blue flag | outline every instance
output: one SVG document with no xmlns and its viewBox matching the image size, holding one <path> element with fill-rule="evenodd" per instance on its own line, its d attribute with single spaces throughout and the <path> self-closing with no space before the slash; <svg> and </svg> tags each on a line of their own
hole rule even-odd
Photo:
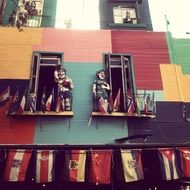
<svg viewBox="0 0 190 190">
<path fill-rule="evenodd" d="M 45 88 L 44 89 L 41 101 L 41 110 L 44 114 L 46 110 L 46 101 Z"/>
<path fill-rule="evenodd" d="M 161 170 L 162 174 L 162 178 L 165 180 L 170 180 L 179 179 L 180 173 L 180 171 L 179 166 L 177 161 L 176 156 L 174 149 L 169 148 L 167 149 L 159 149 L 158 153 L 159 155 Z"/>
</svg>

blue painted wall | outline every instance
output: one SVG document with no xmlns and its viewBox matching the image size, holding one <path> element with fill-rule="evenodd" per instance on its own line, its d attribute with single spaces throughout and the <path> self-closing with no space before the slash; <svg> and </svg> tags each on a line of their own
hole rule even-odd
<svg viewBox="0 0 190 190">
<path fill-rule="evenodd" d="M 113 143 L 114 138 L 124 137 L 128 135 L 127 121 L 123 118 L 104 117 L 102 118 L 92 118 L 90 126 L 88 126 L 89 120 L 92 110 L 92 87 L 93 81 L 96 76 L 96 71 L 102 69 L 103 65 L 100 63 L 68 63 L 64 63 L 64 65 L 67 70 L 67 75 L 72 79 L 74 84 L 73 95 L 73 108 L 74 116 L 70 118 L 70 117 L 59 116 L 53 117 L 54 116 L 49 117 L 43 116 L 37 119 L 37 126 L 36 126 L 34 143 L 73 144 L 102 144 Z"/>
</svg>

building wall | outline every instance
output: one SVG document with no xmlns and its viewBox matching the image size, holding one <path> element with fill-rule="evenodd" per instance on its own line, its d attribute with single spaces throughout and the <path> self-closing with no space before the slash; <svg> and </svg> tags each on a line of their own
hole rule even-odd
<svg viewBox="0 0 190 190">
<path fill-rule="evenodd" d="M 67 70 L 68 76 L 73 79 L 74 84 L 73 97 L 73 107 L 74 117 L 56 116 L 26 116 L 14 117 L 5 115 L 11 100 L 4 107 L 0 107 L 0 122 L 2 126 L 0 130 L 0 144 L 30 144 L 34 143 L 57 144 L 107 144 L 114 143 L 114 139 L 139 133 L 150 132 L 157 136 L 152 137 L 151 142 L 160 142 L 165 138 L 169 142 L 173 142 L 175 138 L 178 143 L 182 141 L 181 136 L 169 139 L 170 131 L 174 127 L 178 133 L 180 125 L 185 131 L 180 133 L 186 139 L 185 135 L 188 131 L 187 124 L 183 119 L 180 111 L 182 104 L 176 102 L 176 104 L 165 104 L 163 95 L 167 89 L 163 86 L 164 77 L 161 77 L 161 73 L 164 68 L 160 69 L 160 63 L 164 66 L 172 65 L 170 62 L 165 33 L 160 32 L 130 31 L 111 31 L 109 30 L 93 31 L 64 30 L 48 28 L 40 29 L 24 28 L 24 32 L 20 32 L 13 28 L 1 28 L 0 31 L 2 38 L 0 38 L 0 62 L 1 66 L 0 75 L 0 87 L 1 92 L 9 85 L 11 88 L 11 95 L 15 94 L 17 85 L 23 91 L 29 82 L 32 52 L 35 51 L 56 51 L 64 53 L 64 66 Z M 158 111 L 155 119 L 116 117 L 92 117 L 89 125 L 92 108 L 92 85 L 96 71 L 104 68 L 102 60 L 102 53 L 129 53 L 133 55 L 135 75 L 137 87 L 137 91 L 145 89 L 155 91 L 155 98 L 157 101 L 157 107 Z M 177 114 L 180 119 L 176 124 L 173 119 Z M 167 130 L 163 133 L 163 129 Z"/>
</svg>

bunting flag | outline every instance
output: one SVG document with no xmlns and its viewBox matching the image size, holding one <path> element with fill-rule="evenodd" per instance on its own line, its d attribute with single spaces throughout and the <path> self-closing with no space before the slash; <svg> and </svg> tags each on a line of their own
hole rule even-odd
<svg viewBox="0 0 190 190">
<path fill-rule="evenodd" d="M 130 92 L 127 96 L 127 112 L 130 116 L 131 115 L 135 112 L 135 107 L 133 99 L 131 95 L 130 96 Z"/>
<path fill-rule="evenodd" d="M 108 113 L 108 101 L 106 100 L 102 97 L 99 99 L 99 112 L 104 113 Z"/>
<path fill-rule="evenodd" d="M 127 182 L 131 182 L 135 181 L 142 180 L 144 179 L 144 175 L 142 166 L 141 151 L 140 149 L 135 149 L 137 150 L 121 150 L 121 153 L 123 168 L 125 180 Z"/>
<path fill-rule="evenodd" d="M 44 89 L 42 96 L 41 103 L 41 110 L 44 114 L 46 110 L 46 99 L 45 90 L 45 86 Z"/>
<path fill-rule="evenodd" d="M 19 106 L 19 96 L 18 87 L 17 90 L 13 98 L 8 111 L 7 113 L 8 115 L 11 114 L 16 114 L 18 112 Z"/>
<path fill-rule="evenodd" d="M 8 100 L 10 96 L 10 87 L 8 86 L 6 90 L 3 91 L 0 95 L 0 107 L 5 105 L 5 104 Z"/>
<path fill-rule="evenodd" d="M 45 183 L 53 181 L 54 177 L 54 171 L 55 155 L 55 151 L 49 150 L 38 150 L 36 156 L 36 183 Z"/>
<path fill-rule="evenodd" d="M 36 95 L 33 93 L 31 94 L 30 95 L 29 108 L 32 113 L 35 113 L 36 111 Z"/>
<path fill-rule="evenodd" d="M 111 175 L 111 169 L 112 151 L 110 150 L 92 150 L 91 153 L 90 163 L 90 167 L 89 182 L 99 184 L 109 184 L 111 180 L 110 181 Z"/>
<path fill-rule="evenodd" d="M 117 93 L 116 97 L 113 104 L 113 110 L 115 111 L 119 111 L 120 107 L 120 100 L 121 92 L 120 87 Z"/>
<path fill-rule="evenodd" d="M 53 95 L 54 97 L 54 89 L 52 89 L 52 90 L 49 97 L 48 98 L 46 104 L 46 111 L 48 111 L 48 113 L 51 109 L 51 105 L 54 98 Z"/>
<path fill-rule="evenodd" d="M 67 178 L 69 181 L 76 182 L 84 182 L 85 180 L 85 174 L 86 156 L 86 151 L 84 150 L 72 150 L 67 152 L 66 153 L 66 166 L 68 174 Z"/>
<path fill-rule="evenodd" d="M 24 112 L 26 103 L 26 98 L 25 94 L 24 94 L 21 100 L 20 105 L 18 110 L 18 114 L 19 112 L 20 114 Z"/>
<path fill-rule="evenodd" d="M 10 150 L 8 153 L 5 169 L 4 176 L 4 180 L 7 181 L 24 181 L 27 171 L 28 167 L 32 152 L 28 150 Z"/>
<path fill-rule="evenodd" d="M 181 148 L 179 149 L 180 155 L 180 159 L 181 163 L 182 173 L 183 177 L 188 178 L 190 178 L 190 149 L 186 148 Z"/>
<path fill-rule="evenodd" d="M 159 149 L 158 153 L 159 155 L 161 169 L 162 177 L 165 180 L 169 180 L 178 179 L 180 175 L 180 171 L 179 166 L 177 162 L 177 161 L 174 149 Z"/>
<path fill-rule="evenodd" d="M 145 96 L 144 99 L 144 113 L 147 114 L 148 114 L 148 101 L 150 98 L 150 96 Z"/>
<path fill-rule="evenodd" d="M 110 115 L 113 111 L 113 105 L 114 105 L 112 92 L 110 92 L 108 106 L 108 113 L 110 113 Z"/>
</svg>

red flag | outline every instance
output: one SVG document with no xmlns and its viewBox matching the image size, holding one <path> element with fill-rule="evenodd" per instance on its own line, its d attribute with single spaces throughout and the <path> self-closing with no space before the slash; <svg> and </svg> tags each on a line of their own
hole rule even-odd
<svg viewBox="0 0 190 190">
<path fill-rule="evenodd" d="M 130 92 L 128 92 L 127 99 L 127 112 L 130 116 L 131 115 L 135 112 L 135 107 L 133 99 Z"/>
<path fill-rule="evenodd" d="M 20 105 L 18 111 L 18 113 L 23 113 L 25 109 L 26 99 L 25 95 L 23 95 Z"/>
<path fill-rule="evenodd" d="M 175 150 L 172 148 L 160 148 L 158 152 L 160 162 L 162 177 L 164 180 L 168 180 L 179 179 L 180 174 L 179 170 L 179 166 L 176 155 Z"/>
<path fill-rule="evenodd" d="M 183 177 L 190 178 L 190 168 L 189 170 L 190 166 L 190 149 L 187 148 L 185 149 L 186 148 L 182 149 L 183 148 L 179 149 L 180 152 L 181 162 Z"/>
<path fill-rule="evenodd" d="M 120 100 L 121 92 L 120 87 L 117 93 L 116 97 L 114 101 L 113 108 L 114 111 L 119 111 L 120 105 Z"/>
<path fill-rule="evenodd" d="M 86 156 L 86 151 L 84 150 L 72 150 L 68 152 L 67 151 L 66 156 L 68 172 L 68 177 L 69 181 L 80 182 L 84 182 L 85 180 L 85 172 Z"/>
<path fill-rule="evenodd" d="M 51 150 L 39 150 L 37 151 L 36 162 L 36 182 L 39 183 L 44 183 L 51 182 L 53 179 L 54 166 L 55 156 L 55 152 Z"/>
<path fill-rule="evenodd" d="M 102 184 L 108 184 L 110 183 L 111 169 L 112 151 L 110 150 L 95 150 L 91 151 L 90 169 L 90 173 L 89 180 L 91 183 Z"/>
<path fill-rule="evenodd" d="M 5 167 L 4 178 L 5 181 L 24 181 L 27 172 L 28 166 L 31 156 L 32 152 L 31 151 L 23 150 L 10 150 L 8 154 L 6 165 Z"/>
</svg>

